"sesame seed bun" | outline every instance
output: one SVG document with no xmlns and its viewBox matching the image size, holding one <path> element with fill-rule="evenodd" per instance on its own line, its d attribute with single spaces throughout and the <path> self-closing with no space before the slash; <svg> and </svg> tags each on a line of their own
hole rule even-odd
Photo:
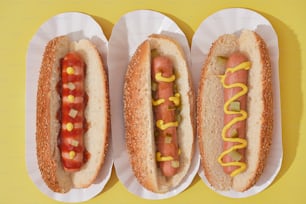
<svg viewBox="0 0 306 204">
<path fill-rule="evenodd" d="M 130 162 L 134 173 L 140 184 L 150 191 L 158 193 L 164 193 L 171 190 L 180 184 L 190 168 L 192 158 L 194 151 L 194 139 L 195 134 L 194 129 L 194 94 L 189 71 L 183 51 L 179 44 L 171 38 L 164 35 L 159 35 L 155 34 L 148 37 L 137 49 L 129 63 L 125 78 L 124 89 L 124 109 L 125 127 L 127 147 L 130 158 Z M 171 177 L 167 177 L 163 176 L 156 162 L 156 148 L 154 132 L 154 127 L 151 86 L 151 50 L 155 50 L 161 55 L 169 57 L 172 61 L 177 78 L 175 81 L 178 91 L 181 95 L 181 113 L 182 119 L 178 128 L 178 142 L 180 150 L 180 167 L 177 174 Z"/>
<path fill-rule="evenodd" d="M 261 37 L 255 32 L 248 30 L 244 30 L 239 37 L 231 34 L 226 34 L 218 38 L 212 45 L 210 51 L 202 69 L 198 91 L 197 106 L 197 130 L 199 138 L 199 143 L 202 167 L 206 177 L 210 184 L 217 190 L 233 190 L 241 192 L 246 190 L 253 186 L 262 174 L 272 141 L 273 116 L 272 107 L 272 71 L 268 51 L 265 43 Z M 219 56 L 226 57 L 237 51 L 239 51 L 246 55 L 252 64 L 248 76 L 249 80 L 248 85 L 247 105 L 248 117 L 246 121 L 246 140 L 249 142 L 246 150 L 246 159 L 247 167 L 245 171 L 233 177 L 231 177 L 223 171 L 223 167 L 217 161 L 219 156 L 223 150 L 223 141 L 221 136 L 221 132 L 224 124 L 223 119 L 223 107 L 224 103 L 223 94 L 223 87 L 218 76 L 225 73 L 225 66 L 217 62 Z"/>
<path fill-rule="evenodd" d="M 109 99 L 107 74 L 100 55 L 94 45 L 88 40 L 84 39 L 77 42 L 73 42 L 66 36 L 59 36 L 48 42 L 44 51 L 39 76 L 37 96 L 36 145 L 38 164 L 42 177 L 49 188 L 55 192 L 63 193 L 67 192 L 72 188 L 84 188 L 89 186 L 93 183 L 99 172 L 104 162 L 107 150 L 110 127 Z M 61 161 L 60 150 L 58 146 L 58 140 L 61 124 L 57 117 L 61 102 L 61 97 L 57 89 L 61 74 L 60 67 L 60 61 L 69 51 L 76 51 L 81 55 L 86 65 L 85 90 L 88 96 L 88 101 L 85 110 L 85 117 L 88 124 L 88 129 L 84 136 L 84 144 L 86 149 L 90 155 L 89 159 L 78 172 L 72 173 L 64 171 Z"/>
</svg>

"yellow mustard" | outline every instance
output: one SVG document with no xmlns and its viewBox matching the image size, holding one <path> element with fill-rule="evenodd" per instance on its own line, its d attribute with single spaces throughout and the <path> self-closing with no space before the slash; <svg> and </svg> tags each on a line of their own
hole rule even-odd
<svg viewBox="0 0 306 204">
<path fill-rule="evenodd" d="M 66 128 L 69 132 L 73 130 L 73 124 L 69 122 L 69 123 L 66 124 Z"/>
<path fill-rule="evenodd" d="M 174 96 L 170 97 L 169 96 L 169 101 L 171 101 L 176 105 L 174 106 L 179 106 L 180 104 L 180 94 L 178 93 L 177 92 Z"/>
<path fill-rule="evenodd" d="M 245 120 L 247 117 L 247 112 L 243 110 L 235 111 L 230 111 L 228 108 L 231 103 L 236 100 L 240 97 L 244 95 L 248 92 L 248 88 L 245 84 L 241 83 L 237 83 L 231 84 L 229 85 L 225 84 L 225 77 L 228 72 L 232 73 L 242 69 L 247 70 L 249 70 L 251 66 L 251 62 L 244 62 L 232 68 L 227 68 L 226 72 L 225 74 L 220 76 L 221 80 L 221 84 L 222 83 L 224 88 L 231 88 L 240 87 L 241 91 L 239 92 L 227 101 L 225 102 L 224 107 L 224 113 L 229 114 L 240 114 L 240 116 L 234 118 L 227 124 L 223 127 L 222 132 L 222 139 L 227 142 L 230 142 L 239 143 L 224 151 L 220 154 L 218 158 L 218 162 L 223 166 L 236 166 L 240 167 L 238 168 L 231 173 L 230 176 L 235 176 L 240 173 L 246 169 L 246 163 L 237 161 L 226 163 L 222 162 L 223 157 L 231 152 L 236 150 L 245 148 L 247 146 L 247 142 L 246 139 L 238 138 L 234 138 L 226 137 L 225 135 L 227 131 L 232 126 L 237 122 Z"/>
<path fill-rule="evenodd" d="M 152 98 L 152 104 L 153 106 L 157 106 L 165 102 L 165 99 L 161 99 L 153 100 Z"/>
<path fill-rule="evenodd" d="M 178 126 L 178 122 L 177 121 L 173 122 L 166 123 L 165 124 L 163 120 L 157 120 L 156 123 L 156 125 L 159 129 L 164 130 L 170 127 L 176 127 Z"/>
<path fill-rule="evenodd" d="M 74 68 L 72 67 L 67 67 L 66 70 L 67 74 L 71 75 L 74 74 Z"/>
<path fill-rule="evenodd" d="M 159 73 L 156 73 L 155 77 L 156 81 L 163 82 L 173 82 L 175 79 L 176 78 L 175 75 L 173 75 L 169 77 L 163 77 L 161 72 L 157 72 Z"/>
<path fill-rule="evenodd" d="M 68 101 L 72 103 L 73 102 L 74 102 L 75 97 L 72 95 L 68 95 Z"/>
<path fill-rule="evenodd" d="M 160 162 L 165 161 L 171 161 L 175 159 L 171 156 L 162 156 L 160 152 L 156 152 L 156 160 Z M 182 154 L 181 153 L 181 150 L 179 148 L 178 155 Z"/>
<path fill-rule="evenodd" d="M 70 151 L 69 154 L 69 158 L 72 159 L 74 158 L 76 154 L 75 151 Z"/>
<path fill-rule="evenodd" d="M 156 152 L 156 159 L 158 162 L 171 161 L 175 158 L 172 157 L 170 156 L 161 156 L 161 153 L 160 152 Z"/>
</svg>

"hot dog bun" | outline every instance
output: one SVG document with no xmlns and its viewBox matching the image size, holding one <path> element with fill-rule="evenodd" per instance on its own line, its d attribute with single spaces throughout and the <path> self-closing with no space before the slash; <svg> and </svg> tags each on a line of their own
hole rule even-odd
<svg viewBox="0 0 306 204">
<path fill-rule="evenodd" d="M 110 129 L 108 82 L 106 71 L 103 65 L 101 57 L 94 45 L 88 40 L 83 39 L 77 42 L 72 42 L 67 36 L 61 36 L 55 38 L 47 43 L 43 56 L 38 83 L 37 100 L 37 105 L 36 140 L 38 165 L 43 179 L 49 188 L 56 192 L 63 193 L 67 192 L 72 188 L 84 188 L 89 186 L 93 183 L 99 172 L 104 162 L 107 151 L 108 141 L 108 136 Z M 88 129 L 84 136 L 85 149 L 89 152 L 89 159 L 82 167 L 80 171 L 73 173 L 68 173 L 64 171 L 61 163 L 60 151 L 58 147 L 58 138 L 61 125 L 57 117 L 60 106 L 60 96 L 56 86 L 60 80 L 60 60 L 70 51 L 77 51 L 83 58 L 86 65 L 85 90 L 88 96 L 88 100 L 85 111 L 85 117 L 88 125 Z"/>
<path fill-rule="evenodd" d="M 188 68 L 185 56 L 182 49 L 178 43 L 169 37 L 162 35 L 153 34 L 138 47 L 130 62 L 125 76 L 124 93 L 124 111 L 126 138 L 128 152 L 130 156 L 130 162 L 135 175 L 141 185 L 153 192 L 160 193 L 164 193 L 169 191 L 176 186 L 179 185 L 189 169 L 194 149 L 194 93 L 192 87 L 191 79 Z M 174 65 L 174 71 L 177 77 L 176 82 L 178 91 L 181 95 L 181 103 L 182 105 L 180 114 L 182 118 L 178 128 L 178 140 L 180 151 L 180 167 L 176 175 L 167 178 L 162 175 L 156 161 L 156 147 L 154 135 L 154 129 L 151 86 L 151 52 L 154 48 L 162 55 L 167 56 L 171 59 Z"/>
<path fill-rule="evenodd" d="M 272 102 L 272 73 L 268 50 L 264 41 L 257 33 L 249 30 L 243 30 L 239 37 L 231 34 L 226 34 L 220 37 L 213 43 L 207 58 L 202 69 L 197 101 L 197 129 L 199 137 L 199 144 L 201 156 L 201 162 L 206 178 L 213 187 L 218 190 L 227 190 L 244 191 L 253 186 L 262 174 L 269 151 L 272 139 L 272 127 L 273 123 Z M 248 85 L 249 90 L 247 97 L 248 117 L 246 121 L 246 138 L 248 143 L 246 151 L 246 157 L 247 167 L 245 171 L 233 177 L 231 177 L 223 171 L 222 166 L 217 162 L 218 157 L 222 151 L 222 142 L 221 133 L 223 126 L 223 88 L 219 76 L 224 74 L 225 70 L 224 62 L 220 58 L 228 57 L 236 51 L 241 52 L 246 55 L 252 64 L 248 76 L 249 80 Z"/>
</svg>

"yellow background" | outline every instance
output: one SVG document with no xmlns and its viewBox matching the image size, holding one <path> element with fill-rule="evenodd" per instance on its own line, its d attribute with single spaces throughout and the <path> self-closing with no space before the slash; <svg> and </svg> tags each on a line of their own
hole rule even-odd
<svg viewBox="0 0 306 204">
<path fill-rule="evenodd" d="M 306 89 L 306 22 L 305 1 L 301 0 L 282 1 L 278 0 L 213 0 L 190 0 L 186 1 L 172 0 L 0 0 L 0 54 L 1 60 L 0 71 L 0 92 L 1 96 L 0 117 L 0 202 L 4 204 L 8 203 L 45 204 L 58 202 L 51 199 L 39 191 L 27 174 L 25 159 L 25 92 L 26 54 L 29 42 L 40 26 L 51 17 L 59 13 L 70 11 L 79 11 L 90 15 L 100 24 L 108 39 L 115 23 L 127 12 L 137 9 L 152 9 L 163 13 L 175 21 L 185 33 L 190 43 L 195 31 L 202 21 L 208 16 L 221 9 L 232 7 L 240 7 L 252 9 L 260 13 L 271 22 L 279 37 L 280 60 L 279 64 L 281 92 L 282 124 L 284 155 L 282 167 L 278 176 L 269 188 L 257 195 L 242 199 L 233 199 L 220 196 L 212 191 L 196 176 L 189 188 L 179 195 L 169 199 L 156 201 L 146 200 L 129 193 L 117 178 L 114 171 L 110 180 L 101 194 L 92 199 L 88 203 L 175 203 L 181 204 L 186 203 L 221 203 L 225 204 L 236 203 L 279 203 L 290 203 L 299 204 L 306 203 L 305 191 L 306 173 L 306 117 L 305 113 Z"/>
</svg>

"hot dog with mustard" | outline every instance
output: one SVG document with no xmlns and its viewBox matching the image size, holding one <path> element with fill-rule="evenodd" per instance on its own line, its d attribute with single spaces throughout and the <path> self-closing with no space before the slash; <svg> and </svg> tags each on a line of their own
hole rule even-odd
<svg viewBox="0 0 306 204">
<path fill-rule="evenodd" d="M 138 47 L 130 62 L 126 73 L 124 87 L 124 110 L 125 126 L 127 147 L 130 158 L 130 162 L 134 173 L 140 184 L 150 191 L 158 193 L 164 193 L 169 191 L 179 185 L 189 169 L 194 149 L 194 95 L 189 70 L 183 50 L 175 40 L 167 36 L 158 34 L 152 34 Z"/>
<path fill-rule="evenodd" d="M 198 91 L 197 106 L 197 127 L 199 138 L 199 144 L 201 156 L 201 161 L 205 176 L 214 189 L 223 191 L 232 190 L 240 192 L 246 191 L 254 185 L 263 172 L 268 155 L 272 140 L 273 119 L 272 104 L 273 100 L 272 93 L 272 71 L 268 49 L 264 41 L 256 32 L 248 30 L 243 30 L 239 36 L 232 34 L 225 34 L 221 36 L 212 44 L 207 58 L 202 69 Z"/>
</svg>

